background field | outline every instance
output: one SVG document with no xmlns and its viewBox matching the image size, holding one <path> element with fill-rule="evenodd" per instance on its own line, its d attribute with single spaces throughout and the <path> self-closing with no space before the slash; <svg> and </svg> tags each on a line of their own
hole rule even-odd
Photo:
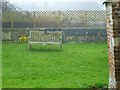
<svg viewBox="0 0 120 90">
<path fill-rule="evenodd" d="M 2 50 L 3 50 L 2 54 L 3 54 L 2 58 L 3 58 L 2 64 L 3 76 L 3 80 L 2 85 L 3 83 L 3 88 L 19 88 L 17 87 L 24 88 L 55 88 L 53 87 L 61 88 L 59 87 L 68 88 L 80 88 L 99 87 L 103 87 L 108 85 L 108 67 L 107 48 L 107 44 L 105 43 L 87 43 L 77 44 L 73 43 L 63 44 L 63 48 L 62 51 L 61 51 L 59 46 L 54 46 L 56 45 L 50 46 L 51 45 L 44 46 L 34 45 L 30 51 L 28 51 L 27 47 L 28 47 L 26 43 L 11 43 L 5 42 L 4 41 Z"/>
</svg>

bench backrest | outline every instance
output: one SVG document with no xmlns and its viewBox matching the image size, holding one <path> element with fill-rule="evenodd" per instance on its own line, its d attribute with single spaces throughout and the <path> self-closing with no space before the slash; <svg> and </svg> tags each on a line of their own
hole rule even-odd
<svg viewBox="0 0 120 90">
<path fill-rule="evenodd" d="M 52 43 L 57 42 L 62 43 L 62 31 L 42 31 L 34 30 L 30 30 L 30 35 L 29 42 L 38 42 L 43 43 L 41 42 L 46 43 L 52 42 L 50 43 L 54 42 Z"/>
</svg>

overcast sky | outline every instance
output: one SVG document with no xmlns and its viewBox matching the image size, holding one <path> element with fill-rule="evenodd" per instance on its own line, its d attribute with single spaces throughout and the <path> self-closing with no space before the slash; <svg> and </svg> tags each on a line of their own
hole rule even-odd
<svg viewBox="0 0 120 90">
<path fill-rule="evenodd" d="M 96 8 L 94 9 L 98 9 L 99 6 L 100 10 L 101 8 L 104 9 L 104 6 L 101 4 L 106 0 L 6 0 L 8 1 L 16 6 L 17 6 L 25 10 L 55 10 L 59 9 L 58 10 L 60 9 L 67 10 L 67 7 L 69 10 L 69 8 L 74 10 L 75 9 L 81 9 L 85 8 L 86 9 L 91 9 L 89 10 Z M 84 3 L 82 2 L 86 2 L 86 4 Z M 98 4 L 98 7 L 97 6 Z"/>
<path fill-rule="evenodd" d="M 7 0 L 13 2 L 19 2 L 17 3 L 22 2 L 74 2 L 72 1 L 77 2 L 104 2 L 106 0 Z"/>
</svg>

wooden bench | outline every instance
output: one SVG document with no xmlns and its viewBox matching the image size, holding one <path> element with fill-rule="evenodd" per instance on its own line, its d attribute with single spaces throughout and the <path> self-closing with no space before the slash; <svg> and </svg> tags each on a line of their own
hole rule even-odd
<svg viewBox="0 0 120 90">
<path fill-rule="evenodd" d="M 30 36 L 28 38 L 28 42 L 29 46 L 28 49 L 30 49 L 32 44 L 40 44 L 44 45 L 49 44 L 55 44 L 59 45 L 62 50 L 62 30 L 30 30 Z"/>
</svg>

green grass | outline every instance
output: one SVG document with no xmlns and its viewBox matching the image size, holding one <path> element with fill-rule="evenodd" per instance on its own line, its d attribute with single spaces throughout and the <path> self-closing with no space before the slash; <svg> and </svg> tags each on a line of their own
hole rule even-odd
<svg viewBox="0 0 120 90">
<path fill-rule="evenodd" d="M 99 87 L 103 87 L 104 85 L 108 85 L 108 70 L 107 49 L 107 44 L 105 43 L 92 43 L 72 44 L 63 44 L 63 50 L 61 51 L 59 47 L 54 45 L 55 46 L 42 46 L 34 45 L 30 51 L 28 51 L 26 43 L 3 43 L 3 58 L 3 63 L 2 67 L 3 73 L 3 78 L 2 85 L 3 83 L 3 88 L 18 88 L 16 87 L 23 88 L 61 88 L 59 87 L 66 88 L 80 88 Z"/>
</svg>

